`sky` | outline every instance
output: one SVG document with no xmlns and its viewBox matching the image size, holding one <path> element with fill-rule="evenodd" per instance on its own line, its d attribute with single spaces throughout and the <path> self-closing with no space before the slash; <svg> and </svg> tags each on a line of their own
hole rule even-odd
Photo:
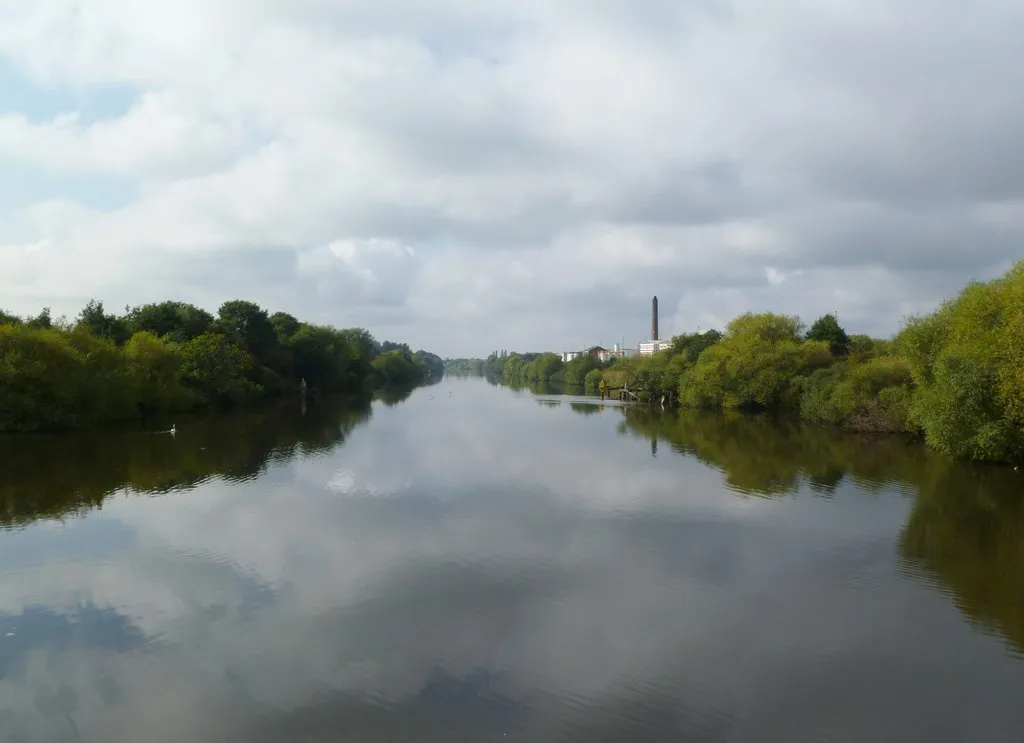
<svg viewBox="0 0 1024 743">
<path fill-rule="evenodd" d="M 744 311 L 778 311 L 812 319 L 836 311 L 847 331 L 889 336 L 909 314 L 927 312 L 970 280 L 997 277 L 1024 254 L 1024 67 L 1015 63 L 1024 29 L 1024 6 L 1016 0 L 981 0 L 968 6 L 948 0 L 692 0 L 488 0 L 187 0 L 155 4 L 126 0 L 0 0 L 0 308 L 31 315 L 44 306 L 72 318 L 91 297 L 113 308 L 175 298 L 211 309 L 238 297 L 315 322 L 354 327 L 447 356 L 482 356 L 495 349 L 562 350 L 598 343 L 634 345 L 649 334 L 650 297 L 659 296 L 662 335 L 722 326 Z"/>
</svg>

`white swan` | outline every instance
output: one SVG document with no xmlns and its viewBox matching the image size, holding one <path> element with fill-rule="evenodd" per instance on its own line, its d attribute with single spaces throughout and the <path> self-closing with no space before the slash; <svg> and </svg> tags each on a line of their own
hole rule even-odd
<svg viewBox="0 0 1024 743">
<path fill-rule="evenodd" d="M 172 435 L 176 435 L 176 428 L 175 424 L 172 424 L 168 432 Z"/>
</svg>

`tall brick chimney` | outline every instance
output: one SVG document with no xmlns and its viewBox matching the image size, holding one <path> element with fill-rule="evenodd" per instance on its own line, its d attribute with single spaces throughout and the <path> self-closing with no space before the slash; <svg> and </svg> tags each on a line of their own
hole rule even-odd
<svg viewBox="0 0 1024 743">
<path fill-rule="evenodd" d="M 655 341 L 659 340 L 658 321 L 658 301 L 657 296 L 654 296 L 652 302 L 651 333 L 651 340 Z"/>
</svg>

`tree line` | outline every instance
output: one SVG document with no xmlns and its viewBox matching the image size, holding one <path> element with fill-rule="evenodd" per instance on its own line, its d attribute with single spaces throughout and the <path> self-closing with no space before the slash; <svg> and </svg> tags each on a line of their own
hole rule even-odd
<svg viewBox="0 0 1024 743">
<path fill-rule="evenodd" d="M 576 357 L 567 363 L 563 362 L 560 355 L 552 353 L 536 353 L 500 352 L 490 356 L 482 363 L 485 375 L 513 386 L 523 386 L 538 382 L 551 382 L 578 386 L 588 384 L 588 376 L 594 371 L 603 369 L 607 366 L 594 357 L 586 355 Z M 591 386 L 596 385 L 596 378 L 592 374 L 589 379 Z"/>
<path fill-rule="evenodd" d="M 407 344 L 378 340 L 362 328 L 342 329 L 302 322 L 286 312 L 271 313 L 251 301 L 233 300 L 223 303 L 215 315 L 189 303 L 168 301 L 126 308 L 123 314 L 108 313 L 101 302 L 92 299 L 74 320 L 54 320 L 47 308 L 35 317 L 23 318 L 0 311 L 0 431 L 30 431 L 76 429 L 174 411 L 244 405 L 304 390 L 309 394 L 366 393 L 380 387 L 411 387 L 443 376 L 443 359 L 422 349 L 413 353 Z"/>
<path fill-rule="evenodd" d="M 508 384 L 560 381 L 595 391 L 602 382 L 609 391 L 626 387 L 640 399 L 695 408 L 796 412 L 806 420 L 859 431 L 904 433 L 920 436 L 936 450 L 967 459 L 1005 462 L 1024 459 L 1024 264 L 1022 260 L 1003 276 L 990 282 L 973 282 L 931 314 L 909 317 L 891 340 L 848 334 L 834 314 L 824 315 L 807 328 L 798 317 L 769 313 L 747 313 L 732 320 L 724 330 L 678 335 L 672 339 L 669 348 L 651 356 L 631 357 L 604 364 L 594 357 L 582 357 L 565 364 L 557 354 L 493 354 L 483 362 L 487 374 Z"/>
<path fill-rule="evenodd" d="M 447 358 L 444 362 L 445 373 L 454 376 L 484 376 L 484 360 L 476 358 Z"/>
</svg>

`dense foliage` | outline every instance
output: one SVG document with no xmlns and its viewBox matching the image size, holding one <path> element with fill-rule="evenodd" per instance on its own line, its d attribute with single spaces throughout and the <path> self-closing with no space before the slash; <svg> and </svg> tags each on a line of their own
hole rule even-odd
<svg viewBox="0 0 1024 743">
<path fill-rule="evenodd" d="M 484 367 L 485 363 L 483 359 L 471 358 L 457 358 L 453 359 L 449 358 L 444 360 L 444 369 L 446 375 L 457 376 L 483 376 L 485 372 Z"/>
<path fill-rule="evenodd" d="M 1004 277 L 988 283 L 972 283 L 955 299 L 946 302 L 932 315 L 911 320 L 897 339 L 898 351 L 907 363 L 917 391 L 910 408 L 910 420 L 923 431 L 929 444 L 942 451 L 975 459 L 1006 460 L 1024 458 L 1024 264 L 1022 260 Z"/>
<path fill-rule="evenodd" d="M 339 329 L 300 322 L 286 313 L 270 313 L 250 301 L 236 300 L 225 302 L 215 315 L 183 302 L 165 302 L 132 308 L 120 316 L 106 312 L 101 302 L 91 301 L 73 322 L 53 321 L 48 309 L 28 320 L 0 311 L 0 431 L 25 431 L 80 428 L 162 412 L 245 404 L 304 389 L 313 394 L 365 392 L 378 386 L 412 386 L 443 376 L 444 366 L 439 356 L 423 351 L 412 352 L 406 344 L 378 343 L 365 329 Z"/>
<path fill-rule="evenodd" d="M 584 355 L 577 357 L 567 363 L 563 362 L 560 355 L 552 353 L 503 353 L 493 354 L 484 361 L 484 373 L 488 376 L 512 385 L 525 385 L 548 382 L 575 385 L 586 385 L 590 372 L 608 367 L 595 356 Z"/>
<path fill-rule="evenodd" d="M 804 419 L 854 430 L 922 435 L 935 450 L 974 460 L 1013 461 L 1024 459 L 1024 260 L 999 280 L 971 285 L 932 314 L 908 319 L 900 333 L 891 341 L 847 334 L 835 314 L 825 314 L 806 330 L 799 318 L 769 313 L 745 314 L 731 321 L 723 334 L 713 330 L 676 336 L 668 349 L 649 356 L 632 356 L 604 364 L 593 357 L 578 358 L 565 365 L 556 354 L 493 353 L 483 364 L 486 375 L 512 385 L 560 382 L 595 390 L 602 382 L 611 395 L 622 389 L 629 398 L 696 408 L 798 412 Z"/>
</svg>

